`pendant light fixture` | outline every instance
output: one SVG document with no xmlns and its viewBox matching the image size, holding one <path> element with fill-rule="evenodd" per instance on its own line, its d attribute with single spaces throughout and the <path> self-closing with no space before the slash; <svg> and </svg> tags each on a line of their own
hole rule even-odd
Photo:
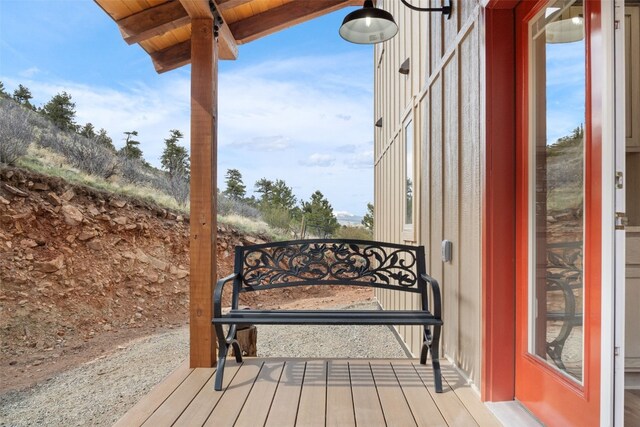
<svg viewBox="0 0 640 427">
<path fill-rule="evenodd" d="M 347 41 L 358 44 L 371 44 L 383 42 L 395 36 L 398 31 L 398 27 L 390 13 L 384 10 L 374 7 L 372 0 L 366 0 L 362 8 L 348 14 L 344 19 L 339 31 L 340 36 Z"/>
<path fill-rule="evenodd" d="M 339 33 L 342 38 L 350 42 L 358 44 L 374 44 L 383 42 L 390 39 L 396 35 L 398 31 L 398 27 L 390 13 L 382 9 L 374 7 L 372 0 L 365 0 L 363 8 L 349 13 L 345 18 L 340 28 Z M 439 11 L 450 19 L 452 8 L 449 0 L 449 4 L 440 8 L 421 8 L 412 5 L 405 0 L 400 0 L 403 4 L 413 10 L 430 12 Z"/>
</svg>

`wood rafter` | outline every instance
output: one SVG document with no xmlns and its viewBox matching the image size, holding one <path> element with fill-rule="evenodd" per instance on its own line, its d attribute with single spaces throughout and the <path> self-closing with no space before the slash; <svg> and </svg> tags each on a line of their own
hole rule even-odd
<svg viewBox="0 0 640 427">
<path fill-rule="evenodd" d="M 171 1 L 145 10 L 117 21 L 117 23 L 123 35 L 124 40 L 129 44 L 138 43 L 156 36 L 162 35 L 168 31 L 190 24 L 190 18 L 183 6 L 177 1 Z"/>
<path fill-rule="evenodd" d="M 313 1 L 293 1 L 267 11 L 233 23 L 230 26 L 231 31 L 237 42 L 241 44 L 246 43 L 277 31 L 331 12 L 342 8 L 346 6 L 362 4 L 362 0 L 315 0 Z"/>
<path fill-rule="evenodd" d="M 223 23 L 219 31 L 219 35 L 218 39 L 219 43 L 219 59 L 234 60 L 238 58 L 238 50 L 236 41 L 231 32 L 227 24 Z M 208 0 L 179 0 L 182 5 L 192 19 L 199 18 L 209 18 L 213 19 Z"/>
<path fill-rule="evenodd" d="M 191 62 L 191 40 L 187 40 L 164 49 L 150 54 L 155 68 L 158 73 L 163 73 L 180 67 Z"/>
</svg>

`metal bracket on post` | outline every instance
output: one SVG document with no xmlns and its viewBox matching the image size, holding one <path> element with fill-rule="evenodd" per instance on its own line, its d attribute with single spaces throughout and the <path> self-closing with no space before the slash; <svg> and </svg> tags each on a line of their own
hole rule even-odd
<svg viewBox="0 0 640 427">
<path fill-rule="evenodd" d="M 217 42 L 218 41 L 219 33 L 220 28 L 224 25 L 224 21 L 222 17 L 218 11 L 215 4 L 214 5 L 213 1 L 209 1 L 209 5 L 211 12 L 213 16 L 213 23 L 214 21 L 213 32 L 214 38 Z"/>
</svg>

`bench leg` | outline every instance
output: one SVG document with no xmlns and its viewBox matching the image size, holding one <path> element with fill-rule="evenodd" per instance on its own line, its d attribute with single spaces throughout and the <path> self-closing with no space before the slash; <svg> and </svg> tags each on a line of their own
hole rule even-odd
<svg viewBox="0 0 640 427">
<path fill-rule="evenodd" d="M 243 363 L 242 350 L 236 338 L 235 326 L 232 327 L 233 336 L 229 335 L 225 338 L 223 329 L 221 325 L 215 325 L 216 334 L 218 338 L 218 359 L 214 389 L 218 391 L 222 390 L 223 377 L 224 373 L 224 368 L 226 361 L 226 359 L 230 346 L 233 346 L 236 362 Z"/>
<path fill-rule="evenodd" d="M 439 360 L 439 341 L 441 328 L 440 324 L 436 326 L 434 326 L 433 335 L 430 344 L 430 350 L 432 358 L 432 364 L 434 372 L 435 388 L 437 393 L 443 393 L 442 381 L 442 377 L 440 365 Z"/>
<path fill-rule="evenodd" d="M 431 353 L 435 387 L 437 393 L 442 393 L 443 390 L 442 385 L 442 378 L 441 369 L 439 361 L 439 341 L 441 329 L 441 326 L 437 325 L 433 327 L 433 335 L 429 327 L 425 327 L 424 334 L 424 341 L 421 349 L 420 364 L 426 364 L 429 351 Z"/>
<path fill-rule="evenodd" d="M 222 387 L 225 363 L 228 350 L 228 345 L 224 337 L 224 333 L 223 329 L 221 325 L 215 325 L 216 334 L 218 339 L 218 360 L 217 365 L 215 382 L 214 389 L 217 391 L 221 391 Z"/>
</svg>

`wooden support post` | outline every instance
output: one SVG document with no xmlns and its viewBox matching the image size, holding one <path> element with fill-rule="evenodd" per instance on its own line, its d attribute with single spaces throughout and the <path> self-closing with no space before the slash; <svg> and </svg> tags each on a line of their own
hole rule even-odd
<svg viewBox="0 0 640 427">
<path fill-rule="evenodd" d="M 213 19 L 209 17 L 192 19 L 191 52 L 191 159 L 190 234 L 190 364 L 191 368 L 215 366 L 216 358 L 216 337 L 211 321 L 213 316 L 212 289 L 217 276 L 217 256 L 216 252 L 217 222 L 217 205 L 216 201 L 217 185 L 217 82 L 218 48 L 213 36 Z"/>
</svg>

